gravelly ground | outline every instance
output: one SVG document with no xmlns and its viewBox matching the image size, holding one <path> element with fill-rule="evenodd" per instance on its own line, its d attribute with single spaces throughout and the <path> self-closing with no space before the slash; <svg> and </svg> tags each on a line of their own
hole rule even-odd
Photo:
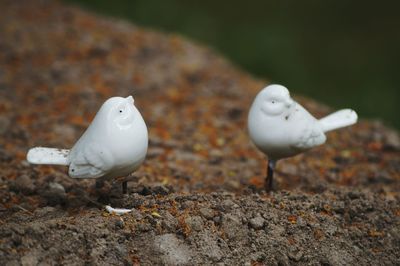
<svg viewBox="0 0 400 266">
<path fill-rule="evenodd" d="M 0 265 L 73 264 L 167 264 L 171 265 L 216 264 L 224 265 L 301 264 L 348 265 L 355 264 L 398 264 L 400 253 L 400 143 L 398 133 L 375 121 L 362 121 L 353 127 L 330 133 L 327 144 L 302 155 L 279 162 L 276 182 L 277 192 L 267 195 L 262 191 L 266 162 L 249 141 L 245 127 L 248 108 L 257 91 L 266 84 L 238 70 L 214 52 L 175 35 L 161 34 L 120 21 L 110 20 L 52 1 L 1 1 L 0 6 L 0 217 Z M 150 141 L 148 159 L 129 184 L 129 195 L 121 196 L 119 183 L 110 184 L 101 191 L 95 191 L 91 180 L 71 180 L 63 167 L 31 166 L 24 160 L 28 147 L 41 145 L 68 148 L 80 136 L 103 101 L 110 96 L 132 94 L 149 127 Z M 134 209 L 133 213 L 122 217 L 109 216 L 98 206 L 98 202 Z M 305 98 L 295 97 L 318 117 L 327 114 L 331 109 Z"/>
</svg>

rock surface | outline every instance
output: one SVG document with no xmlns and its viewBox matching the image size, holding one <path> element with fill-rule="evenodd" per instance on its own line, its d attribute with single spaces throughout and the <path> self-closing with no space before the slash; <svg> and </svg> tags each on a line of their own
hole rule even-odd
<svg viewBox="0 0 400 266">
<path fill-rule="evenodd" d="M 260 265 L 319 264 L 330 265 L 377 264 L 392 265 L 397 263 L 400 252 L 400 145 L 398 133 L 375 121 L 363 121 L 352 127 L 329 133 L 327 144 L 301 155 L 279 162 L 276 183 L 277 191 L 270 194 L 263 193 L 263 178 L 267 164 L 248 139 L 246 128 L 247 111 L 254 96 L 266 84 L 238 70 L 214 52 L 175 35 L 160 34 L 122 21 L 106 19 L 55 1 L 0 1 L 0 152 L 0 265 L 66 264 L 153 265 Z M 31 166 L 24 160 L 28 148 L 34 146 L 71 147 L 86 127 L 103 101 L 112 95 L 133 96 L 147 123 L 150 135 L 149 157 L 129 184 L 129 195 L 122 197 L 120 185 L 117 181 L 95 192 L 93 180 L 73 180 L 67 177 L 65 168 L 54 166 Z M 131 213 L 120 217 L 109 215 L 100 207 L 100 203 L 134 209 Z M 294 96 L 318 117 L 327 114 L 330 109 L 312 101 Z"/>
</svg>

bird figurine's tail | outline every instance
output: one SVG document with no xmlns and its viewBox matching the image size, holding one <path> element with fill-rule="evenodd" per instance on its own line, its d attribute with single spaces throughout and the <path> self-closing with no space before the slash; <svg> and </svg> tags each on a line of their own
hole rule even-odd
<svg viewBox="0 0 400 266">
<path fill-rule="evenodd" d="M 69 165 L 68 155 L 69 155 L 70 150 L 66 149 L 49 148 L 43 147 L 36 147 L 29 150 L 27 156 L 27 161 L 32 164 L 42 164 L 63 165 Z"/>
<path fill-rule="evenodd" d="M 319 122 L 324 132 L 326 132 L 340 128 L 352 125 L 356 123 L 358 118 L 358 117 L 355 111 L 350 109 L 344 109 L 337 111 L 325 117 L 320 119 Z"/>
</svg>

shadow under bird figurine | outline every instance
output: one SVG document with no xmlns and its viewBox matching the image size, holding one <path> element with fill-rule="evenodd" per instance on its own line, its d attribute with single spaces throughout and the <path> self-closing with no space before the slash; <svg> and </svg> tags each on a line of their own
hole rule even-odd
<svg viewBox="0 0 400 266">
<path fill-rule="evenodd" d="M 357 123 L 357 116 L 356 112 L 350 109 L 343 109 L 333 113 L 321 119 L 317 119 L 313 116 L 304 108 L 290 97 L 289 91 L 284 86 L 278 85 L 269 85 L 259 92 L 254 101 L 250 109 L 248 119 L 248 128 L 250 136 L 255 145 L 268 157 L 267 175 L 265 185 L 266 191 L 271 191 L 273 184 L 273 174 L 276 162 L 280 159 L 296 155 L 321 144 L 325 143 L 326 139 L 325 133 L 329 131 L 348 126 Z"/>
<path fill-rule="evenodd" d="M 87 129 L 71 149 L 72 150 L 64 149 L 37 147 L 30 149 L 27 155 L 28 162 L 32 164 L 42 164 L 65 165 L 69 166 L 68 175 L 73 178 L 98 178 L 96 186 L 111 178 L 126 176 L 138 169 L 144 160 L 147 152 L 148 144 L 148 134 L 146 125 L 141 115 L 135 106 L 133 96 L 125 97 L 113 97 L 108 99 L 102 106 Z M 127 181 L 123 181 L 123 193 L 127 193 Z"/>
</svg>

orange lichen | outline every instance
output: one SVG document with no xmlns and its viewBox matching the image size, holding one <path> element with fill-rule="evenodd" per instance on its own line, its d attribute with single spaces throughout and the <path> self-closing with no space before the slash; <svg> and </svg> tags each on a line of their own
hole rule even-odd
<svg viewBox="0 0 400 266">
<path fill-rule="evenodd" d="M 292 224 L 296 224 L 297 222 L 297 216 L 295 215 L 291 215 L 287 217 L 287 220 Z"/>
</svg>

